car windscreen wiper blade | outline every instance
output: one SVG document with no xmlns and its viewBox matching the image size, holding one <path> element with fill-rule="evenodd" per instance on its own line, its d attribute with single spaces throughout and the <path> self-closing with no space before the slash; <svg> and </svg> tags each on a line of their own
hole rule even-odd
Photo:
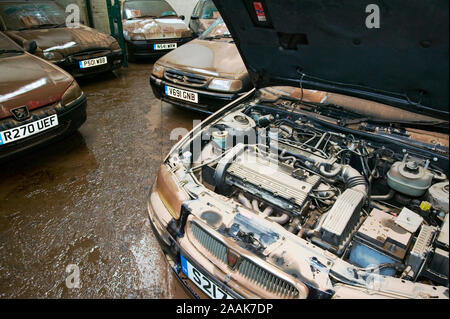
<svg viewBox="0 0 450 319">
<path fill-rule="evenodd" d="M 23 50 L 13 49 L 0 49 L 0 54 L 13 53 L 21 53 L 25 52 Z"/>
<path fill-rule="evenodd" d="M 127 20 L 134 20 L 144 18 L 158 18 L 157 16 L 153 15 L 143 15 L 141 16 L 128 18 Z"/>
<path fill-rule="evenodd" d="M 232 38 L 232 35 L 230 34 L 219 34 L 221 35 L 209 36 L 202 38 L 205 40 L 217 39 L 224 38 Z"/>
<path fill-rule="evenodd" d="M 18 31 L 28 30 L 35 29 L 55 28 L 60 27 L 66 25 L 63 23 L 59 24 L 53 23 L 49 23 L 47 24 L 43 24 L 27 27 L 19 28 Z"/>
</svg>

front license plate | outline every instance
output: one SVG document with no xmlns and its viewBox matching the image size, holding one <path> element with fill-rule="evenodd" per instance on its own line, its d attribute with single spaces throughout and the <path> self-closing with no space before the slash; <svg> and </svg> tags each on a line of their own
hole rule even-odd
<svg viewBox="0 0 450 319">
<path fill-rule="evenodd" d="M 174 98 L 183 100 L 195 103 L 198 103 L 198 94 L 194 92 L 191 92 L 176 88 L 168 86 L 165 86 L 165 93 L 166 95 Z"/>
<path fill-rule="evenodd" d="M 86 68 L 92 67 L 105 64 L 107 63 L 107 57 L 105 56 L 106 57 L 93 58 L 95 59 L 84 60 L 79 62 L 79 66 L 81 69 Z"/>
<path fill-rule="evenodd" d="M 203 274 L 192 265 L 181 255 L 180 256 L 182 268 L 183 273 L 191 280 L 204 292 L 210 297 L 214 299 L 235 299 L 220 288 L 211 280 Z"/>
<path fill-rule="evenodd" d="M 51 116 L 11 129 L 0 132 L 0 145 L 10 143 L 15 141 L 20 140 L 47 130 L 58 125 L 58 118 L 56 114 Z"/>
<path fill-rule="evenodd" d="M 160 44 L 154 44 L 154 50 L 167 50 L 176 49 L 177 47 L 177 43 L 162 43 Z"/>
</svg>

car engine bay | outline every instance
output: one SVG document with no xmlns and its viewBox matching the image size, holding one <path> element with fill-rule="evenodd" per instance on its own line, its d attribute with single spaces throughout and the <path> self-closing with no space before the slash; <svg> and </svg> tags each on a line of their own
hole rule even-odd
<svg viewBox="0 0 450 319">
<path fill-rule="evenodd" d="M 448 222 L 449 204 L 448 149 L 432 150 L 380 136 L 364 130 L 351 130 L 288 108 L 269 107 L 262 103 L 253 102 L 242 105 L 220 118 L 195 136 L 168 159 L 167 163 L 192 199 L 184 203 L 182 212 L 195 215 L 225 238 L 305 283 L 315 297 L 331 296 L 344 286 L 367 287 L 368 277 L 377 274 L 382 282 L 376 290 L 389 294 L 433 294 L 433 289 L 448 295 L 448 288 L 449 230 Z M 195 141 L 201 143 L 201 151 L 195 156 Z M 418 289 L 411 288 L 410 284 L 417 284 Z M 398 288 L 404 284 L 409 288 Z"/>
</svg>

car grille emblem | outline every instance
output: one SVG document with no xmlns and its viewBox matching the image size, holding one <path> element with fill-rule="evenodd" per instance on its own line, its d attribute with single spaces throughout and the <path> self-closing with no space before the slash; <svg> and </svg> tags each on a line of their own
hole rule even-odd
<svg viewBox="0 0 450 319">
<path fill-rule="evenodd" d="M 235 268 L 240 258 L 240 256 L 236 253 L 229 249 L 227 251 L 227 263 L 230 268 L 233 269 Z"/>
<path fill-rule="evenodd" d="M 19 121 L 23 121 L 29 118 L 30 116 L 28 108 L 26 106 L 22 106 L 14 109 L 11 109 L 10 111 L 13 115 L 15 119 Z"/>
</svg>

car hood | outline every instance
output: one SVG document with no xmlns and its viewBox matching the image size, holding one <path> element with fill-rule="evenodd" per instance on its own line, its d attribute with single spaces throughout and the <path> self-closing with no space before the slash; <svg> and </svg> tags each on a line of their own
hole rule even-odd
<svg viewBox="0 0 450 319">
<path fill-rule="evenodd" d="M 18 43 L 20 44 L 28 40 L 32 40 L 36 41 L 38 48 L 36 55 L 52 60 L 61 59 L 75 53 L 86 50 L 92 49 L 105 48 L 118 49 L 117 41 L 112 37 L 106 34 L 102 33 L 83 25 L 78 28 L 58 28 L 40 29 L 16 31 L 7 31 L 7 35 L 14 39 Z M 45 57 L 44 53 L 49 53 L 56 56 Z"/>
<path fill-rule="evenodd" d="M 125 40 L 149 40 L 153 39 L 176 38 L 190 37 L 192 33 L 186 25 L 183 20 L 171 18 L 161 18 L 157 19 L 149 18 L 144 18 L 140 19 L 123 20 L 123 29 Z"/>
<path fill-rule="evenodd" d="M 233 1 L 213 0 L 235 40 L 255 87 L 260 88 L 268 86 L 285 85 L 308 88 L 354 96 L 375 101 L 431 116 L 448 119 L 449 93 L 449 66 L 448 43 L 449 31 L 448 14 L 449 4 L 447 0 L 374 1 L 371 6 L 367 2 L 351 1 L 296 0 Z M 380 20 L 376 19 L 378 7 Z"/>
<path fill-rule="evenodd" d="M 30 110 L 59 101 L 66 90 L 74 80 L 71 76 L 64 71 L 49 63 L 28 53 L 24 54 L 0 58 L 0 119 L 11 116 L 10 110 L 17 107 L 26 105 Z"/>
<path fill-rule="evenodd" d="M 239 79 L 248 75 L 244 64 L 235 44 L 224 41 L 206 40 L 196 39 L 168 53 L 157 61 L 164 66 L 173 67 L 182 70 L 203 74 L 209 76 Z"/>
</svg>

